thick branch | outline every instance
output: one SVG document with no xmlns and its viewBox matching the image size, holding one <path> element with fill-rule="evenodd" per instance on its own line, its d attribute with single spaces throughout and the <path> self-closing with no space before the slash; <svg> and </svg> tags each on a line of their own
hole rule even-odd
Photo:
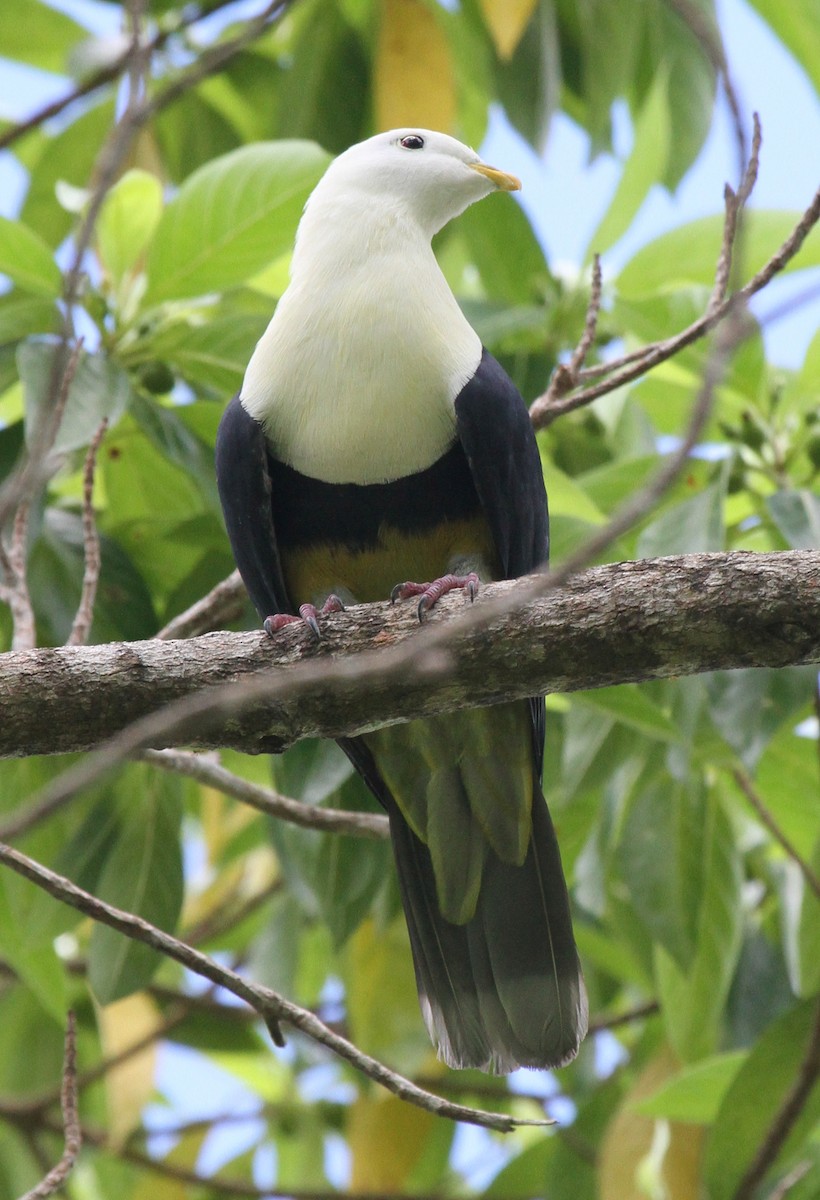
<svg viewBox="0 0 820 1200">
<path fill-rule="evenodd" d="M 705 554 L 606 565 L 578 574 L 562 587 L 495 618 L 485 629 L 453 621 L 446 644 L 427 653 L 425 630 L 419 630 L 413 605 L 368 604 L 325 619 L 323 641 L 317 644 L 298 626 L 282 632 L 273 643 L 261 634 L 212 634 L 182 642 L 157 641 L 28 651 L 0 656 L 0 756 L 18 756 L 89 749 L 166 705 L 227 685 L 223 703 L 215 708 L 202 695 L 186 711 L 186 724 L 155 720 L 130 749 L 166 746 L 183 740 L 200 747 L 230 746 L 250 752 L 279 751 L 302 737 L 350 735 L 383 723 L 549 691 L 569 691 L 720 669 L 785 666 L 820 662 L 820 552 Z M 429 623 L 434 626 L 464 605 L 460 598 L 442 601 Z M 509 594 L 515 583 L 488 586 L 483 596 Z M 361 653 L 390 648 L 395 652 L 382 658 Z"/>
</svg>

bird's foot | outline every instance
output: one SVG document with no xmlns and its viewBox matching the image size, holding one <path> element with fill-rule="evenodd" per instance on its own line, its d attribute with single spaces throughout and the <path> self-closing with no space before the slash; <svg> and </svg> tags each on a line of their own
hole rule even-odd
<svg viewBox="0 0 820 1200">
<path fill-rule="evenodd" d="M 479 585 L 479 577 L 474 571 L 464 576 L 449 574 L 428 583 L 417 583 L 409 581 L 398 584 L 391 591 L 391 603 L 414 596 L 420 597 L 417 609 L 419 622 L 423 621 L 425 615 L 444 594 L 457 589 L 463 589 L 467 591 L 471 603 L 475 598 Z"/>
<path fill-rule="evenodd" d="M 344 611 L 344 605 L 336 594 L 330 594 L 318 611 L 313 604 L 304 604 L 299 607 L 299 615 L 280 613 L 269 616 L 263 621 L 263 628 L 268 636 L 272 637 L 280 630 L 286 626 L 295 623 L 303 623 L 308 626 L 316 640 L 321 640 L 322 635 L 318 621 L 319 617 L 335 612 Z"/>
</svg>

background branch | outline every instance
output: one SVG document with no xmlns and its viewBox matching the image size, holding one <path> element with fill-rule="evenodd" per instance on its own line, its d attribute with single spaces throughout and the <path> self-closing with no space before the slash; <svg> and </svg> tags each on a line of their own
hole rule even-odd
<svg viewBox="0 0 820 1200">
<path fill-rule="evenodd" d="M 76 1026 L 74 1012 L 69 1012 L 67 1018 L 61 1100 L 64 1141 L 64 1152 L 58 1164 L 32 1189 L 26 1193 L 22 1200 L 44 1200 L 63 1188 L 75 1163 L 82 1144 L 82 1133 L 79 1120 L 77 1103 Z"/>
<path fill-rule="evenodd" d="M 270 989 L 249 982 L 233 971 L 141 918 L 116 908 L 95 897 L 69 880 L 9 846 L 0 843 L 0 862 L 64 903 L 136 941 L 142 942 L 195 973 L 230 992 L 258 1012 L 279 1046 L 284 1044 L 278 1031 L 280 1022 L 287 1022 L 352 1065 L 356 1069 L 400 1098 L 436 1115 L 506 1133 L 520 1125 L 545 1125 L 550 1121 L 526 1120 L 499 1113 L 492 1113 L 449 1102 L 424 1090 L 372 1057 L 363 1053 L 349 1041 L 334 1032 L 313 1013 L 289 1001 Z"/>
</svg>

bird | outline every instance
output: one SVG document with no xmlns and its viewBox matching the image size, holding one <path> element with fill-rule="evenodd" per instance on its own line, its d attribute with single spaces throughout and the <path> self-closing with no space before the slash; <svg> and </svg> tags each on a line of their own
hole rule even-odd
<svg viewBox="0 0 820 1200">
<path fill-rule="evenodd" d="M 325 615 L 353 603 L 412 598 L 422 619 L 445 592 L 462 590 L 471 601 L 482 581 L 516 578 L 546 565 L 549 547 L 547 502 L 541 462 L 528 411 L 519 391 L 467 321 L 436 260 L 431 238 L 471 204 L 493 193 L 517 191 L 521 184 L 448 134 L 405 127 L 376 134 L 336 156 L 308 198 L 297 230 L 288 285 L 250 358 L 240 390 L 224 411 L 216 443 L 217 481 L 233 557 L 268 634 L 302 620 L 319 637 Z M 587 1029 L 587 1002 L 556 835 L 542 790 L 545 712 L 543 696 L 389 725 L 339 742 L 387 814 L 422 1014 L 440 1058 L 449 1066 L 504 1074 L 522 1066 L 549 1069 L 574 1058 Z"/>
</svg>

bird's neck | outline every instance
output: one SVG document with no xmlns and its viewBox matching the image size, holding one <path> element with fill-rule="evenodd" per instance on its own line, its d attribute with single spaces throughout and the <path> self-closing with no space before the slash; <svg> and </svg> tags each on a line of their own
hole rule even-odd
<svg viewBox="0 0 820 1200">
<path fill-rule="evenodd" d="M 321 206 L 309 205 L 302 222 L 293 259 L 291 282 L 257 348 L 246 373 L 241 397 L 248 411 L 264 424 L 276 454 L 298 470 L 330 482 L 378 482 L 421 470 L 435 462 L 455 438 L 454 400 L 480 363 L 481 343 L 463 315 L 438 266 L 427 235 L 398 208 L 367 212 L 349 203 L 325 212 Z"/>
</svg>

